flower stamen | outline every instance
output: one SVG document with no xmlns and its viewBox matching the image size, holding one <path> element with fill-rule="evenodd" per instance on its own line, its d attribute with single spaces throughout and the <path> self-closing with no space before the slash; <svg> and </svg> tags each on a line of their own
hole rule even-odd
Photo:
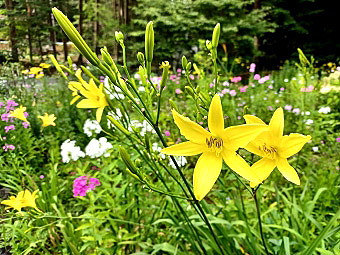
<svg viewBox="0 0 340 255">
<path fill-rule="evenodd" d="M 215 151 L 217 156 L 219 156 L 219 155 L 222 150 L 223 144 L 223 140 L 220 138 L 216 138 L 211 136 L 208 140 L 208 138 L 206 138 L 206 143 L 211 152 Z"/>
</svg>

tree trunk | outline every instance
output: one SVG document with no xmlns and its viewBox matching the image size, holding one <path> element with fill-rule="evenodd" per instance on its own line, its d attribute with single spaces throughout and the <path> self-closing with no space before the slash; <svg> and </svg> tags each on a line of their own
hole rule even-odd
<svg viewBox="0 0 340 255">
<path fill-rule="evenodd" d="M 93 38 L 94 36 L 93 43 L 93 47 L 96 54 L 99 54 L 98 40 L 99 36 L 99 18 L 98 14 L 99 0 L 96 0 L 95 3 L 95 19 L 93 25 Z"/>
<path fill-rule="evenodd" d="M 12 59 L 14 62 L 18 62 L 19 58 L 17 43 L 16 34 L 16 29 L 14 17 L 12 13 L 11 13 L 14 9 L 14 7 L 13 0 L 5 0 L 5 7 L 8 12 L 9 28 L 9 38 L 11 46 L 11 51 Z"/>
<path fill-rule="evenodd" d="M 30 26 L 31 21 L 30 20 L 32 15 L 32 11 L 30 6 L 28 0 L 26 0 L 27 19 L 28 27 L 27 32 L 28 36 L 29 52 L 30 61 L 32 64 L 33 60 L 33 53 L 32 40 L 32 36 Z"/>
</svg>

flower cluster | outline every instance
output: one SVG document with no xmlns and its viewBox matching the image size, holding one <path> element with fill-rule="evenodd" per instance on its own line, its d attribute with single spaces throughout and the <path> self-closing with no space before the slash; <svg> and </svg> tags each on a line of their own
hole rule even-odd
<svg viewBox="0 0 340 255">
<path fill-rule="evenodd" d="M 85 153 L 81 151 L 80 147 L 79 146 L 75 146 L 76 141 L 72 141 L 69 139 L 65 140 L 61 146 L 61 150 L 62 162 L 67 163 L 72 159 L 74 161 L 78 160 L 81 157 L 85 157 Z"/>
<path fill-rule="evenodd" d="M 74 197 L 81 196 L 86 196 L 87 191 L 94 190 L 96 186 L 100 186 L 100 182 L 97 178 L 93 178 L 88 176 L 80 176 L 74 180 L 73 187 L 73 191 Z"/>
<path fill-rule="evenodd" d="M 32 193 L 28 190 L 26 189 L 25 191 L 21 191 L 16 195 L 18 196 L 11 196 L 9 200 L 5 200 L 0 203 L 9 206 L 4 209 L 12 208 L 18 211 L 22 211 L 20 210 L 24 207 L 31 207 L 36 209 L 39 210 L 36 205 L 35 199 L 39 197 L 36 195 L 39 191 L 40 190 L 36 190 Z"/>
<path fill-rule="evenodd" d="M 93 138 L 86 147 L 85 149 L 86 155 L 92 158 L 94 158 L 101 157 L 103 154 L 105 158 L 106 157 L 107 157 L 111 154 L 107 151 L 113 147 L 111 143 L 107 142 L 107 138 L 103 137 L 102 137 L 98 140 L 94 138 Z"/>
<path fill-rule="evenodd" d="M 85 134 L 90 137 L 94 135 L 92 134 L 99 134 L 101 131 L 102 130 L 100 124 L 97 122 L 99 121 L 87 119 L 85 122 L 83 127 L 84 131 Z"/>
</svg>

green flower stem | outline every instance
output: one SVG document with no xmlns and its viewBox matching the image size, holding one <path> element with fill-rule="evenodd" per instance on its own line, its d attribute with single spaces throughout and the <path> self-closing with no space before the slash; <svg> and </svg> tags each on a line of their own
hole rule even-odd
<svg viewBox="0 0 340 255">
<path fill-rule="evenodd" d="M 260 208 L 257 198 L 256 193 L 257 189 L 253 189 L 253 197 L 255 202 L 257 214 L 259 226 L 261 238 L 263 243 L 263 245 L 265 249 L 266 254 L 269 255 L 270 255 L 270 254 L 266 245 L 265 239 L 263 233 L 261 217 Z M 257 186 L 259 187 L 261 185 Z"/>
<path fill-rule="evenodd" d="M 203 220 L 206 224 L 214 239 L 214 240 L 222 254 L 223 255 L 225 254 L 222 248 L 208 219 L 198 200 L 196 199 L 194 194 L 189 184 L 180 168 L 177 163 L 177 162 L 173 156 L 170 156 L 170 157 L 179 173 L 185 184 L 190 194 L 194 201 L 194 203 L 196 206 L 199 212 L 200 213 L 198 213 Z M 154 125 L 154 128 L 160 139 L 164 147 L 168 147 L 168 146 L 163 137 L 158 127 Z"/>
<path fill-rule="evenodd" d="M 129 80 L 131 80 L 131 77 L 129 73 L 127 68 L 126 57 L 126 48 L 124 44 L 122 45 L 123 57 L 123 68 Z"/>
<path fill-rule="evenodd" d="M 216 59 L 213 59 L 214 69 L 215 79 L 214 86 L 215 84 L 214 89 L 214 94 L 218 93 L 217 92 L 217 87 L 218 83 L 217 80 L 218 76 L 217 65 Z"/>
</svg>

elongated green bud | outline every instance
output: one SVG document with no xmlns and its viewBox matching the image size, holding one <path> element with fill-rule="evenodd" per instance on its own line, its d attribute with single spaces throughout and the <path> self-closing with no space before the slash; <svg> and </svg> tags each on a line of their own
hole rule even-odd
<svg viewBox="0 0 340 255">
<path fill-rule="evenodd" d="M 299 57 L 301 64 L 305 65 L 309 64 L 308 65 L 310 64 L 309 60 L 308 60 L 303 52 L 299 47 L 298 49 Z"/>
<path fill-rule="evenodd" d="M 160 83 L 160 90 L 162 90 L 165 86 L 166 82 L 168 78 L 168 74 L 170 66 L 168 61 L 163 61 L 165 62 L 162 62 L 161 68 L 163 69 L 161 82 Z"/>
<path fill-rule="evenodd" d="M 185 68 L 186 72 L 190 72 L 192 65 L 191 61 L 190 63 L 189 61 L 186 66 L 186 70 Z"/>
<path fill-rule="evenodd" d="M 60 65 L 60 67 L 64 70 L 69 73 L 72 73 L 72 71 L 67 67 L 63 65 Z"/>
<path fill-rule="evenodd" d="M 177 110 L 175 111 L 179 112 L 177 107 L 174 101 L 170 99 L 169 100 L 169 101 L 171 108 Z"/>
<path fill-rule="evenodd" d="M 107 50 L 106 45 L 104 48 L 100 49 L 102 56 L 103 61 L 110 66 L 113 65 L 113 61 L 110 55 Z"/>
<path fill-rule="evenodd" d="M 89 71 L 89 70 L 83 66 L 81 66 L 82 71 L 89 77 L 93 79 L 97 85 L 98 84 L 101 82 Z"/>
<path fill-rule="evenodd" d="M 90 63 L 96 66 L 100 64 L 100 62 L 98 58 L 94 52 L 89 47 L 76 29 L 66 16 L 60 11 L 56 8 L 53 8 L 52 11 L 54 16 L 61 27 L 70 40 L 73 42 L 76 47 L 84 57 L 86 57 Z"/>
<path fill-rule="evenodd" d="M 74 74 L 74 72 L 72 64 L 73 64 L 72 59 L 69 55 L 67 58 L 70 71 L 70 73 Z"/>
<path fill-rule="evenodd" d="M 184 56 L 182 58 L 182 67 L 185 71 L 186 69 L 186 65 L 187 67 L 188 62 L 187 58 Z"/>
<path fill-rule="evenodd" d="M 137 55 L 137 59 L 140 65 L 145 66 L 145 61 L 144 54 L 142 52 L 138 52 Z"/>
<path fill-rule="evenodd" d="M 133 173 L 137 173 L 137 169 L 126 150 L 121 146 L 119 146 L 119 153 L 122 159 L 129 170 Z"/>
<path fill-rule="evenodd" d="M 68 80 L 67 76 L 65 74 L 62 70 L 59 64 L 55 58 L 51 53 L 49 56 L 49 57 L 51 60 L 54 66 L 55 66 L 57 71 L 61 74 L 64 79 Z"/>
<path fill-rule="evenodd" d="M 211 44 L 212 48 L 216 49 L 217 48 L 220 35 L 220 23 L 217 23 L 213 31 L 212 39 Z"/>
<path fill-rule="evenodd" d="M 145 54 L 146 62 L 147 74 L 150 75 L 151 73 L 151 63 L 153 59 L 154 41 L 154 37 L 153 22 L 151 21 L 147 24 L 146 28 L 145 37 Z"/>
<path fill-rule="evenodd" d="M 130 132 L 121 125 L 117 120 L 112 117 L 113 116 L 108 115 L 107 117 L 113 125 L 125 134 L 129 136 L 130 134 Z"/>
<path fill-rule="evenodd" d="M 148 132 L 145 132 L 144 139 L 146 150 L 149 152 L 151 152 L 152 145 L 151 144 L 150 138 Z"/>
<path fill-rule="evenodd" d="M 188 86 L 185 86 L 185 91 L 190 95 L 193 97 L 195 96 L 194 92 L 192 88 Z"/>
</svg>

